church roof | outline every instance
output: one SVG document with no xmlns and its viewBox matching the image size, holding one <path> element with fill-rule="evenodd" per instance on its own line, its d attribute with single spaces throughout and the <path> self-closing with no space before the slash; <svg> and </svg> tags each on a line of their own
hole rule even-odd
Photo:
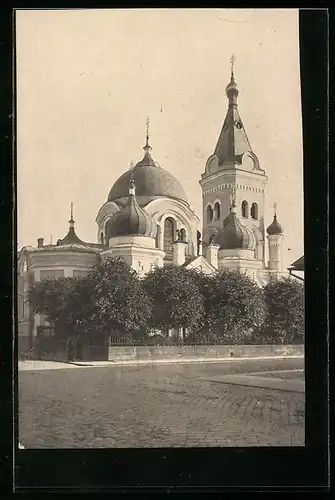
<svg viewBox="0 0 335 500">
<path fill-rule="evenodd" d="M 220 249 L 248 249 L 253 250 L 255 245 L 254 237 L 251 231 L 247 227 L 242 224 L 236 215 L 234 202 L 230 213 L 226 218 L 223 223 L 223 227 L 217 232 L 214 238 L 214 242 L 218 245 L 220 245 Z"/>
<path fill-rule="evenodd" d="M 290 269 L 300 271 L 304 271 L 304 256 L 301 257 L 291 264 Z"/>
<path fill-rule="evenodd" d="M 233 72 L 231 75 L 231 80 L 226 89 L 226 93 L 229 100 L 228 110 L 223 125 L 214 153 L 217 157 L 219 161 L 219 165 L 241 163 L 243 154 L 248 153 L 253 153 L 251 145 L 248 138 L 242 121 L 239 113 L 237 103 L 238 91 Z"/>
<path fill-rule="evenodd" d="M 107 225 L 106 230 L 108 238 L 119 236 L 133 235 L 140 236 L 147 236 L 153 238 L 156 236 L 157 231 L 157 227 L 155 222 L 149 214 L 138 205 L 135 195 L 135 184 L 133 180 L 131 180 L 130 185 L 127 204 L 111 218 Z"/>
<path fill-rule="evenodd" d="M 81 252 L 96 253 L 105 248 L 104 245 L 100 245 L 92 243 L 82 242 L 84 243 L 67 243 L 59 245 L 55 244 L 51 244 L 45 245 L 41 247 L 25 247 L 26 251 L 31 252 L 69 252 L 67 251 Z"/>
<path fill-rule="evenodd" d="M 136 186 L 136 194 L 137 200 L 140 206 L 145 205 L 157 197 L 168 197 L 188 202 L 186 194 L 181 184 L 172 174 L 160 167 L 151 155 L 151 148 L 149 144 L 149 139 L 147 134 L 147 139 L 144 148 L 145 153 L 143 159 L 136 164 L 133 168 L 127 171 L 119 177 L 110 190 L 108 197 L 108 201 L 113 201 L 117 203 L 121 198 L 128 197 L 129 183 L 132 178 Z"/>
</svg>

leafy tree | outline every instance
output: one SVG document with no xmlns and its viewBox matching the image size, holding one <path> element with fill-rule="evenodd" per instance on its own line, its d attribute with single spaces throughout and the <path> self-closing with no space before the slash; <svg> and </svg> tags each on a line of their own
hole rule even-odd
<svg viewBox="0 0 335 500">
<path fill-rule="evenodd" d="M 218 343 L 240 343 L 245 341 L 248 337 L 249 332 L 254 329 L 260 327 L 264 319 L 264 303 L 262 291 L 253 280 L 243 273 L 226 269 L 222 269 L 217 274 L 209 276 L 201 273 L 193 273 L 204 299 L 205 319 L 201 330 L 198 335 L 207 337 L 208 341 Z"/>
<path fill-rule="evenodd" d="M 49 321 L 53 323 L 59 336 L 67 337 L 75 333 L 80 333 L 88 339 L 92 339 L 98 342 L 105 340 L 108 334 L 118 335 L 131 334 L 139 335 L 145 331 L 151 312 L 151 305 L 141 286 L 137 273 L 133 270 L 120 258 L 105 258 L 99 260 L 97 264 L 91 268 L 85 277 L 79 278 L 69 278 L 47 279 L 35 283 L 28 289 L 28 299 L 35 313 L 45 315 Z"/>
<path fill-rule="evenodd" d="M 192 272 L 180 266 L 169 265 L 162 268 L 157 268 L 148 273 L 143 279 L 142 284 L 144 290 L 151 300 L 153 308 L 153 312 L 151 318 L 151 326 L 153 329 L 182 328 L 192 329 L 197 328 L 203 319 L 204 310 L 203 305 L 203 298 L 195 280 Z"/>
<path fill-rule="evenodd" d="M 31 284 L 27 291 L 27 295 L 26 299 L 30 304 L 34 313 L 44 315 L 49 322 L 55 326 L 57 336 L 68 337 L 73 331 L 77 322 L 81 320 L 84 314 L 87 314 L 87 307 L 89 303 L 89 294 L 85 292 L 87 288 L 87 284 L 85 278 L 73 278 L 67 277 L 65 278 L 48 278 Z"/>
<path fill-rule="evenodd" d="M 288 343 L 303 342 L 304 334 L 304 287 L 302 283 L 290 277 L 284 277 L 278 280 L 273 280 L 266 284 L 264 291 L 265 302 L 267 311 L 265 324 L 264 333 L 269 339 L 273 339 L 281 343 Z"/>
<path fill-rule="evenodd" d="M 89 320 L 90 325 L 99 331 L 117 336 L 128 334 L 139 336 L 145 332 L 151 315 L 151 304 L 149 299 L 141 286 L 140 280 L 136 271 L 129 267 L 122 258 L 103 258 L 90 270 L 87 276 L 91 289 L 91 299 L 94 306 L 90 313 Z"/>
</svg>

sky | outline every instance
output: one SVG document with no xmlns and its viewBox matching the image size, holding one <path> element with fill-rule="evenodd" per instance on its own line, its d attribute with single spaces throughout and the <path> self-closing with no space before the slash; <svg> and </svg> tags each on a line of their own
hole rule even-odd
<svg viewBox="0 0 335 500">
<path fill-rule="evenodd" d="M 213 152 L 227 111 L 225 88 L 230 78 L 230 58 L 235 55 L 235 78 L 239 88 L 239 111 L 253 149 L 269 178 L 266 193 L 265 223 L 270 225 L 273 215 L 273 203 L 277 203 L 278 218 L 284 229 L 283 258 L 285 268 L 303 254 L 303 172 L 298 9 L 129 9 L 75 10 L 20 10 L 16 12 L 17 116 L 17 180 L 18 246 L 35 245 L 41 236 L 46 244 L 66 236 L 72 201 L 78 237 L 86 241 L 97 241 L 96 214 L 106 200 L 110 189 L 118 177 L 134 163 L 142 159 L 147 116 L 150 120 L 150 134 L 153 156 L 163 168 L 175 175 L 184 186 L 191 206 L 201 220 L 202 200 L 199 179 L 204 171 L 206 160 Z"/>
</svg>

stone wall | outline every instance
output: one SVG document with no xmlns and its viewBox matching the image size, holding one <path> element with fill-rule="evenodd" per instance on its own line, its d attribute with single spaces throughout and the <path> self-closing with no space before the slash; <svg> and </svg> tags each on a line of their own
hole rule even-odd
<svg viewBox="0 0 335 500">
<path fill-rule="evenodd" d="M 304 345 L 219 345 L 217 346 L 128 346 L 109 346 L 109 361 L 148 360 L 160 360 L 184 358 L 186 359 L 209 358 L 245 357 L 282 356 L 304 356 Z"/>
</svg>

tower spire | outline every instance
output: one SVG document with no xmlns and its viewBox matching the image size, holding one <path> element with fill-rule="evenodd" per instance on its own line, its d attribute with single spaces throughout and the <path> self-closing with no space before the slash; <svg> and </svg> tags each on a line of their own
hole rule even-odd
<svg viewBox="0 0 335 500">
<path fill-rule="evenodd" d="M 70 219 L 69 221 L 70 229 L 74 229 L 74 224 L 75 222 L 73 218 L 73 202 L 71 202 L 70 209 Z"/>
<path fill-rule="evenodd" d="M 230 60 L 231 68 L 231 81 L 234 81 L 234 65 L 236 58 L 234 54 L 233 53 Z"/>
<path fill-rule="evenodd" d="M 149 142 L 149 132 L 150 120 L 147 116 L 146 123 L 146 142 L 144 148 L 143 148 L 146 153 L 149 153 L 151 150 L 152 149 Z"/>
</svg>

